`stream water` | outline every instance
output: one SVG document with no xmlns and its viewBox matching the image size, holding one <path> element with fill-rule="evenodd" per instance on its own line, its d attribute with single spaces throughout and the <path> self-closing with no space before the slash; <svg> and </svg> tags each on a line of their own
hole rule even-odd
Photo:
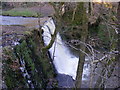
<svg viewBox="0 0 120 90">
<path fill-rule="evenodd" d="M 59 86 L 72 87 L 74 86 L 74 80 L 76 79 L 76 75 L 78 63 L 79 58 L 71 54 L 70 50 L 68 48 L 62 40 L 60 35 L 58 34 L 60 33 L 58 33 L 55 41 L 51 48 L 49 50 L 52 60 L 53 58 L 53 63 L 57 71 L 58 75 L 57 80 L 58 78 Z M 14 17 L 4 16 L 0 16 L 1 19 L 2 17 L 2 23 L 0 23 L 0 25 L 21 25 L 30 27 L 28 26 L 34 26 L 36 29 L 38 26 L 38 18 L 34 18 Z M 45 45 L 48 45 L 49 44 L 51 39 L 51 35 L 53 34 L 55 30 L 55 26 L 54 22 L 52 18 L 48 18 L 44 19 L 41 23 L 45 23 L 40 25 L 43 25 L 42 28 L 44 32 L 43 34 L 43 38 Z M 87 81 L 89 80 L 90 70 L 90 66 L 86 63 L 85 62 L 83 73 L 82 79 L 83 81 Z M 86 60 L 88 60 L 87 57 Z"/>
<path fill-rule="evenodd" d="M 30 17 L 19 17 L 5 16 L 0 16 L 0 18 L 2 21 L 1 23 L 0 21 L 0 25 L 20 25 L 24 26 L 28 28 L 38 28 L 39 27 L 38 18 Z M 40 25 L 43 25 L 43 21 L 44 22 L 49 18 L 47 17 L 43 17 L 45 18 L 40 18 Z"/>
<path fill-rule="evenodd" d="M 24 25 L 31 22 L 29 22 L 29 21 L 33 22 L 31 21 L 37 21 L 38 19 L 39 18 L 27 17 L 19 17 L 5 16 L 0 16 L 1 19 L 2 17 L 2 21 L 1 25 Z"/>
</svg>

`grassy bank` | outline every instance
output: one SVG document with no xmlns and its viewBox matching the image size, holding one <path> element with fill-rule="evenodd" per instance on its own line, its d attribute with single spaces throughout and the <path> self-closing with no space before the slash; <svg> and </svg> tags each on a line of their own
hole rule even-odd
<svg viewBox="0 0 120 90">
<path fill-rule="evenodd" d="M 18 16 L 31 17 L 38 17 L 37 12 L 30 10 L 26 8 L 14 8 L 16 9 L 12 9 L 7 11 L 2 11 L 2 15 L 13 16 Z"/>
</svg>

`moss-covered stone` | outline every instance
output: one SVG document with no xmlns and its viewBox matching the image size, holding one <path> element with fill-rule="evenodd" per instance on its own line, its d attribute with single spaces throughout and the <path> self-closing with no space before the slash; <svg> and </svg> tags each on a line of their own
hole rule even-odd
<svg viewBox="0 0 120 90">
<path fill-rule="evenodd" d="M 19 45 L 15 46 L 15 48 L 10 52 L 13 52 L 8 54 L 9 58 L 10 56 L 10 61 L 8 57 L 6 61 L 9 63 L 6 63 L 6 67 L 7 66 L 5 70 L 6 74 L 5 79 L 7 87 L 13 88 L 14 87 L 19 87 L 19 84 L 21 84 L 21 87 L 30 88 L 32 87 L 28 84 L 27 80 L 30 79 L 35 88 L 44 88 L 48 87 L 48 84 L 51 78 L 53 80 L 52 82 L 54 85 L 51 84 L 51 87 L 56 87 L 57 83 L 54 78 L 55 78 L 55 74 L 56 75 L 54 71 L 53 66 L 51 63 L 50 59 L 47 53 L 43 55 L 41 49 L 43 47 L 43 43 L 41 43 L 39 32 L 38 30 L 33 30 L 32 33 L 27 35 L 22 39 L 21 40 Z M 18 67 L 18 71 L 16 70 L 13 71 L 12 67 L 11 69 L 10 67 L 13 62 L 13 61 L 14 60 L 17 59 L 19 64 L 19 66 L 20 67 L 22 67 L 21 60 L 25 62 L 25 67 L 27 71 L 30 76 L 30 78 L 24 77 L 22 76 L 23 72 L 20 71 L 20 68 L 19 69 Z M 21 75 L 22 79 L 17 77 L 19 76 Z M 14 54 L 14 58 L 13 60 L 13 56 L 12 54 Z M 25 84 L 26 86 L 22 85 Z M 19 74 L 20 74 L 20 75 L 16 75 Z"/>
<path fill-rule="evenodd" d="M 21 72 L 19 68 L 20 67 L 19 62 L 15 55 L 13 51 L 10 47 L 8 48 L 9 47 L 5 47 L 3 50 L 4 55 L 3 56 L 3 77 L 5 80 L 6 86 L 9 88 L 17 88 L 15 87 L 19 88 L 22 87 L 20 88 L 25 87 L 23 88 L 27 87 L 25 80 L 23 77 Z"/>
</svg>

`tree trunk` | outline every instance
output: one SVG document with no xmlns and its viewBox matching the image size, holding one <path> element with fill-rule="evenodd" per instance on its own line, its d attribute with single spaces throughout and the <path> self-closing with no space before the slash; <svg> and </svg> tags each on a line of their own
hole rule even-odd
<svg viewBox="0 0 120 90">
<path fill-rule="evenodd" d="M 50 3 L 53 7 L 55 9 L 55 13 L 54 16 L 53 16 L 57 23 L 55 23 L 56 25 L 55 24 L 56 28 L 55 31 L 53 35 L 51 35 L 51 40 L 49 44 L 45 47 L 42 48 L 43 55 L 44 53 L 48 53 L 47 52 L 52 46 L 55 41 L 57 34 L 60 30 L 62 26 L 61 22 L 63 21 L 61 21 L 62 15 L 59 13 L 61 13 L 60 10 L 62 6 L 62 4 L 59 5 L 59 7 L 56 7 L 56 5 L 52 3 Z"/>
<path fill-rule="evenodd" d="M 116 58 L 118 60 L 120 60 L 120 1 L 118 6 L 117 13 L 117 21 L 118 19 L 117 24 L 118 32 L 117 39 L 118 37 L 117 45 L 117 49 L 119 53 L 118 54 Z"/>
<path fill-rule="evenodd" d="M 118 54 L 116 56 L 116 60 L 118 64 L 118 67 L 120 67 L 120 1 L 118 6 L 117 13 L 117 21 L 118 19 L 117 24 L 118 31 L 117 40 L 118 38 L 117 43 L 117 48 Z M 119 71 L 120 73 L 120 69 L 118 69 L 118 76 L 120 76 Z M 120 83 L 118 83 L 118 88 L 116 88 L 117 90 L 120 86 Z M 118 78 L 118 82 L 120 82 L 120 78 Z"/>
<path fill-rule="evenodd" d="M 85 45 L 81 44 L 80 47 L 80 48 L 83 52 L 81 52 L 80 52 L 78 66 L 77 70 L 76 83 L 75 84 L 76 88 L 81 88 L 82 76 L 83 72 L 83 68 L 85 60 L 85 53 L 84 55 L 83 51 L 84 53 L 86 49 Z M 81 39 L 80 40 L 85 43 L 87 38 L 88 30 L 88 21 L 87 17 L 86 10 L 84 7 L 84 2 L 81 7 L 83 8 L 81 15 L 83 19 L 82 20 L 82 26 Z M 80 3 L 79 5 L 81 5 Z"/>
</svg>

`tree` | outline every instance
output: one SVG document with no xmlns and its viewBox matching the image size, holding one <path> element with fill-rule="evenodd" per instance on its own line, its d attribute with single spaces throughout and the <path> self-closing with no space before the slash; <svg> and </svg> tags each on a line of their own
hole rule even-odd
<svg viewBox="0 0 120 90">
<path fill-rule="evenodd" d="M 55 25 L 56 23 L 56 28 L 54 34 L 50 36 L 52 36 L 50 43 L 48 44 L 50 45 L 48 45 L 43 48 L 42 49 L 43 53 L 46 53 L 52 46 L 55 41 L 57 33 L 58 33 L 58 30 L 59 32 L 62 26 L 61 21 L 62 23 L 61 18 L 62 20 L 62 7 L 64 3 L 50 3 L 54 8 L 55 9 L 55 13 L 54 16 L 53 16 L 56 22 Z"/>
<path fill-rule="evenodd" d="M 64 29 L 69 30 L 67 29 L 73 30 L 73 28 L 75 28 L 79 31 L 78 33 L 80 37 L 80 38 L 77 39 L 79 40 L 84 43 L 85 43 L 87 38 L 88 32 L 88 19 L 86 11 L 85 5 L 89 3 L 78 2 L 76 3 L 64 3 L 65 9 L 64 7 L 65 11 L 66 12 L 62 13 L 61 17 L 62 16 L 61 18 L 57 20 L 59 23 L 60 19 L 64 24 L 65 22 L 64 27 Z M 87 47 L 83 44 L 81 44 L 80 46 L 79 44 L 80 53 L 79 51 L 80 55 L 79 53 L 79 59 L 77 73 L 75 86 L 76 88 L 80 88 L 81 84 L 83 69 L 85 58 L 85 53 L 82 52 L 85 52 L 86 48 Z M 64 5 L 59 6 L 61 7 Z M 57 11 L 59 10 L 54 10 Z"/>
<path fill-rule="evenodd" d="M 116 60 L 118 64 L 118 67 L 120 67 L 120 1 L 118 6 L 117 13 L 117 21 L 118 19 L 117 24 L 118 32 L 117 39 L 118 37 L 117 44 L 117 50 L 118 52 L 116 56 Z M 120 69 L 118 70 L 118 74 L 119 76 Z M 120 82 L 120 78 L 118 78 L 118 82 Z M 120 87 L 119 85 L 117 89 Z"/>
<path fill-rule="evenodd" d="M 117 60 L 120 60 L 120 1 L 118 6 L 117 13 L 117 29 L 118 33 L 117 38 L 118 38 L 117 42 L 117 46 L 118 54 L 116 57 Z"/>
<path fill-rule="evenodd" d="M 81 15 L 78 16 L 81 16 L 82 20 L 81 27 L 82 25 L 81 31 L 82 29 L 81 34 L 81 39 L 80 37 L 81 42 L 85 43 L 87 38 L 88 32 L 88 20 L 86 10 L 84 6 L 85 6 L 85 3 L 80 2 L 79 4 L 78 2 L 78 9 L 77 7 L 78 11 L 77 11 L 78 13 L 80 9 Z M 75 84 L 76 88 L 80 88 L 81 86 L 82 78 L 83 68 L 85 60 L 85 53 L 82 52 L 85 52 L 86 48 L 86 47 L 83 43 L 82 45 L 81 43 L 80 48 L 82 51 L 81 53 L 80 51 L 78 66 L 77 70 L 76 83 Z"/>
</svg>

